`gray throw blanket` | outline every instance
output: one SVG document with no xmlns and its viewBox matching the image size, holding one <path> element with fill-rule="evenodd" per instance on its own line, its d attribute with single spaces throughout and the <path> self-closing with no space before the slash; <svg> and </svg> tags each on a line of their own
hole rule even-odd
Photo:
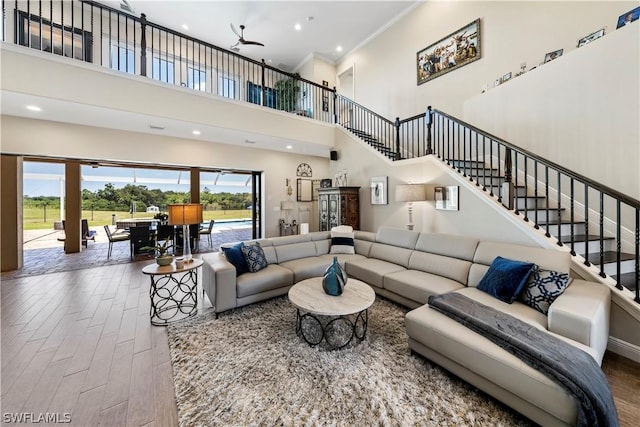
<svg viewBox="0 0 640 427">
<path fill-rule="evenodd" d="M 616 409 L 606 377 L 597 362 L 586 352 L 512 316 L 477 302 L 456 292 L 429 297 L 429 304 L 432 308 L 455 320 L 475 332 L 487 338 L 535 369 L 541 372 L 565 388 L 579 402 L 577 426 L 619 426 Z"/>
</svg>

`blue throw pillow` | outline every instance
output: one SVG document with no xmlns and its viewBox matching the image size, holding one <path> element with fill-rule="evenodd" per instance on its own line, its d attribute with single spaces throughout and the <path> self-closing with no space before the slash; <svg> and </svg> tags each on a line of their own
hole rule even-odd
<svg viewBox="0 0 640 427">
<path fill-rule="evenodd" d="M 253 243 L 244 245 L 241 249 L 244 256 L 248 271 L 253 273 L 259 271 L 264 268 L 267 267 L 268 263 L 264 251 L 261 246 L 259 242 L 253 242 Z"/>
<path fill-rule="evenodd" d="M 231 247 L 222 247 L 224 254 L 227 259 L 236 269 L 236 275 L 238 276 L 249 271 L 245 259 L 244 255 L 241 248 L 245 245 L 241 242 Z"/>
<path fill-rule="evenodd" d="M 535 264 L 503 258 L 499 256 L 495 258 L 488 270 L 479 283 L 477 288 L 507 303 L 511 304 L 518 296 L 525 286 Z"/>
<path fill-rule="evenodd" d="M 569 275 L 566 273 L 561 273 L 542 269 L 537 266 L 535 266 L 531 275 L 519 299 L 525 304 L 530 306 L 544 314 L 547 315 L 551 304 L 565 291 L 569 283 Z"/>
</svg>

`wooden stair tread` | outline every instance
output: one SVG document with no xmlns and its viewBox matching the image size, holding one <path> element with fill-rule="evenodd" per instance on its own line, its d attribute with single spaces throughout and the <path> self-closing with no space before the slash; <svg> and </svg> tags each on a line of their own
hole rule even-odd
<svg viewBox="0 0 640 427">
<path fill-rule="evenodd" d="M 558 221 L 540 222 L 536 223 L 541 226 L 554 225 L 563 225 L 567 224 L 567 225 L 572 223 L 577 225 L 581 225 L 585 224 L 585 221 L 578 221 L 564 220 L 565 219 Z"/>
<path fill-rule="evenodd" d="M 635 277 L 635 272 L 630 272 L 628 273 L 624 273 L 620 275 L 619 282 L 623 286 L 631 291 L 635 291 L 639 284 L 636 282 Z M 617 275 L 613 275 L 611 276 L 614 280 L 618 281 L 618 279 Z"/>
<path fill-rule="evenodd" d="M 585 240 L 590 241 L 596 241 L 600 240 L 600 236 L 598 235 L 592 235 L 590 234 L 585 236 L 584 234 L 577 234 L 573 236 L 574 240 L 574 242 L 584 242 Z M 566 235 L 564 236 L 560 236 L 560 240 L 563 242 L 569 242 L 571 241 L 571 237 L 570 235 Z M 602 240 L 615 240 L 613 239 L 615 238 L 606 236 L 602 238 L 604 239 Z"/>
<path fill-rule="evenodd" d="M 603 251 L 604 259 L 604 263 L 615 263 L 617 260 L 617 251 Z M 590 262 L 599 265 L 600 261 L 600 253 L 589 253 L 587 259 Z M 621 262 L 624 261 L 634 260 L 635 258 L 634 254 L 626 253 L 621 253 L 620 256 Z M 585 258 L 585 253 L 581 255 Z"/>
</svg>

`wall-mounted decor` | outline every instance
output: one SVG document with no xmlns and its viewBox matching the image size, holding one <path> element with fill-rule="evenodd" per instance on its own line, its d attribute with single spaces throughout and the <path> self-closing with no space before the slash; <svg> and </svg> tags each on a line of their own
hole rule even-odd
<svg viewBox="0 0 640 427">
<path fill-rule="evenodd" d="M 544 59 L 544 63 L 546 63 L 558 58 L 558 57 L 562 56 L 563 52 L 563 49 L 558 49 L 558 50 L 550 52 L 546 54 Z"/>
<path fill-rule="evenodd" d="M 318 189 L 320 188 L 321 184 L 321 180 L 317 179 L 313 180 L 312 181 L 312 199 L 313 201 L 317 201 L 318 199 Z"/>
<path fill-rule="evenodd" d="M 387 176 L 383 176 L 379 177 L 371 177 L 371 205 L 384 205 L 388 204 L 388 180 Z"/>
<path fill-rule="evenodd" d="M 300 163 L 297 168 L 296 175 L 299 177 L 312 177 L 312 170 L 310 166 L 306 163 Z"/>
<path fill-rule="evenodd" d="M 297 181 L 297 202 L 311 202 L 313 199 L 313 180 L 308 179 L 304 179 L 298 178 Z"/>
<path fill-rule="evenodd" d="M 502 77 L 502 83 L 503 83 L 511 79 L 512 75 L 512 73 L 510 72 L 505 74 Z"/>
<path fill-rule="evenodd" d="M 578 42 L 577 46 L 578 48 L 583 46 L 601 37 L 605 34 L 605 28 L 602 28 L 586 36 L 579 39 Z"/>
<path fill-rule="evenodd" d="M 459 211 L 459 205 L 458 186 L 447 186 L 445 187 L 435 187 L 434 191 L 435 201 L 435 205 L 436 209 L 441 210 L 448 210 Z"/>
<path fill-rule="evenodd" d="M 475 61 L 481 57 L 480 38 L 480 18 L 476 20 L 422 50 L 417 52 L 417 84 L 419 85 Z"/>
<path fill-rule="evenodd" d="M 640 7 L 636 7 L 622 15 L 618 18 L 616 29 L 618 29 L 627 25 L 639 19 L 640 15 Z"/>
<path fill-rule="evenodd" d="M 330 179 L 321 179 L 320 182 L 320 188 L 330 188 L 332 185 L 332 180 Z"/>
</svg>

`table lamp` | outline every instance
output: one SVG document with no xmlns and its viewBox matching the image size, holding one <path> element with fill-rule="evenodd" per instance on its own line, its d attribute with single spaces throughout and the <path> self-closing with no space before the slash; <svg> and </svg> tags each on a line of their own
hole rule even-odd
<svg viewBox="0 0 640 427">
<path fill-rule="evenodd" d="M 426 197 L 425 184 L 402 184 L 395 187 L 395 200 L 398 202 L 407 202 L 408 206 L 409 222 L 407 226 L 408 230 L 413 230 L 414 226 L 412 219 L 412 203 L 418 201 L 425 201 Z"/>
<path fill-rule="evenodd" d="M 192 203 L 186 204 L 172 204 L 168 205 L 168 221 L 169 225 L 182 225 L 183 229 L 183 256 L 186 262 L 190 262 L 192 259 L 190 244 L 189 227 L 190 224 L 200 224 L 203 219 L 203 208 L 202 204 Z"/>
</svg>

